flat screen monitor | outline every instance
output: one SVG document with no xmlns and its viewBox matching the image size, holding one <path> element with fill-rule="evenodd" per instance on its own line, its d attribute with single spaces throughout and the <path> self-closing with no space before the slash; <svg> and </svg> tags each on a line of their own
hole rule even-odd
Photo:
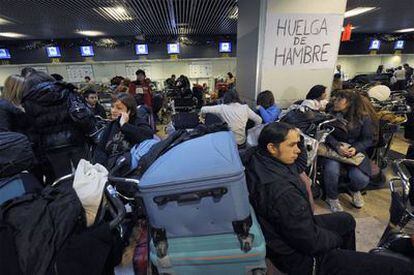
<svg viewBox="0 0 414 275">
<path fill-rule="evenodd" d="M 219 52 L 222 53 L 231 53 L 232 51 L 232 43 L 230 42 L 219 42 Z"/>
<path fill-rule="evenodd" d="M 375 40 L 371 40 L 369 48 L 369 50 L 379 50 L 381 43 L 379 40 L 373 39 Z"/>
<path fill-rule="evenodd" d="M 52 58 L 61 57 L 61 55 L 60 48 L 57 46 L 50 46 L 46 48 L 47 54 L 49 58 Z"/>
<path fill-rule="evenodd" d="M 0 48 L 0 60 L 5 59 L 10 59 L 11 57 L 9 50 L 4 48 Z"/>
<path fill-rule="evenodd" d="M 136 44 L 135 47 L 135 51 L 137 55 L 148 55 L 148 45 L 146 44 Z"/>
<path fill-rule="evenodd" d="M 167 50 L 168 54 L 178 54 L 180 53 L 179 44 L 177 43 L 168 43 L 167 46 Z"/>
<path fill-rule="evenodd" d="M 90 57 L 94 56 L 94 53 L 93 46 L 89 46 L 91 45 L 87 46 L 81 46 L 80 48 L 81 56 L 86 57 Z"/>
<path fill-rule="evenodd" d="M 402 50 L 404 49 L 405 41 L 403 40 L 397 40 L 394 45 L 394 50 Z"/>
</svg>

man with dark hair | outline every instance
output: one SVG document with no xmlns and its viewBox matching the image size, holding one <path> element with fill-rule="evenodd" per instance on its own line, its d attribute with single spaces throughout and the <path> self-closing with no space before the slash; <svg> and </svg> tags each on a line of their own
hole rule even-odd
<svg viewBox="0 0 414 275">
<path fill-rule="evenodd" d="M 413 74 L 413 68 L 411 67 L 410 66 L 408 63 L 406 63 L 403 65 L 405 72 L 406 80 L 407 82 L 411 81 L 411 78 Z"/>
<path fill-rule="evenodd" d="M 64 79 L 62 75 L 55 73 L 50 75 L 57 81 L 63 81 Z"/>
<path fill-rule="evenodd" d="M 137 77 L 136 81 L 132 81 L 129 86 L 129 94 L 131 94 L 136 99 L 137 103 L 137 105 L 144 105 L 144 104 L 149 107 L 152 108 L 152 96 L 151 83 L 150 79 L 146 77 L 145 71 L 141 69 L 140 69 L 136 71 L 136 77 Z"/>
<path fill-rule="evenodd" d="M 299 174 L 305 169 L 306 157 L 305 150 L 301 149 L 302 145 L 299 132 L 295 127 L 285 123 L 274 122 L 265 126 L 259 137 L 258 147 L 251 150 L 245 158 L 246 174 L 250 195 L 250 199 L 262 228 L 267 244 L 267 257 L 282 271 L 289 274 L 313 274 L 313 270 L 316 266 L 316 274 L 412 274 L 412 265 L 390 257 L 381 256 L 358 252 L 355 252 L 355 219 L 349 214 L 345 212 L 322 215 L 313 215 L 305 185 L 301 181 Z"/>
<path fill-rule="evenodd" d="M 87 84 L 90 83 L 91 79 L 89 76 L 85 76 L 84 79 L 86 84 L 87 82 Z"/>
<path fill-rule="evenodd" d="M 108 118 L 107 117 L 105 110 L 98 102 L 98 95 L 96 91 L 91 89 L 87 89 L 83 94 L 88 107 L 91 109 L 95 116 L 99 116 L 103 118 L 104 119 Z"/>
<path fill-rule="evenodd" d="M 165 83 L 166 88 L 171 89 L 173 89 L 176 85 L 176 77 L 174 73 L 172 76 L 171 74 L 171 77 L 166 80 Z"/>
</svg>

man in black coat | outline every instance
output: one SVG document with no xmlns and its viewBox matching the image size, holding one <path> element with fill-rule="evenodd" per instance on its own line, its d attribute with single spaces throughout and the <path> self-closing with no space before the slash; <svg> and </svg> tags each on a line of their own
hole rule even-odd
<svg viewBox="0 0 414 275">
<path fill-rule="evenodd" d="M 347 213 L 337 213 L 314 216 L 309 201 L 305 186 L 300 179 L 299 174 L 303 169 L 304 150 L 299 150 L 300 134 L 296 128 L 288 124 L 275 122 L 268 125 L 263 129 L 259 137 L 259 146 L 246 156 L 246 173 L 251 202 L 255 210 L 264 233 L 268 247 L 267 256 L 280 270 L 289 274 L 312 274 L 315 266 L 318 274 L 412 274 L 412 266 L 391 258 L 363 253 L 355 252 L 355 221 L 352 216 Z"/>
<path fill-rule="evenodd" d="M 108 118 L 107 117 L 106 112 L 102 105 L 101 106 L 98 102 L 98 96 L 97 92 L 91 89 L 89 89 L 84 92 L 84 97 L 88 107 L 91 109 L 95 116 L 99 116 L 104 119 Z"/>
</svg>

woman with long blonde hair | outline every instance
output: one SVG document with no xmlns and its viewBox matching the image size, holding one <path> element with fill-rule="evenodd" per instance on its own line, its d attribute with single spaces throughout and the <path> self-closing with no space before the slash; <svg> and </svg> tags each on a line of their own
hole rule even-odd
<svg viewBox="0 0 414 275">
<path fill-rule="evenodd" d="M 18 131 L 23 128 L 25 114 L 22 109 L 21 104 L 20 106 L 24 87 L 24 78 L 20 76 L 16 75 L 10 75 L 5 81 L 3 91 L 0 98 L 0 131 Z"/>
</svg>

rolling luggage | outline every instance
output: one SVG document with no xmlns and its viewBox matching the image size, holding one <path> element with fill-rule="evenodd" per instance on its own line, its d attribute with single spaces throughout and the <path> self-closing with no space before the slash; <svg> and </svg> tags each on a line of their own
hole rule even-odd
<svg viewBox="0 0 414 275">
<path fill-rule="evenodd" d="M 249 233 L 254 236 L 251 250 L 247 252 L 243 252 L 238 244 L 237 236 L 232 233 L 195 237 L 173 238 L 169 239 L 169 247 L 167 256 L 162 258 L 158 258 L 156 249 L 153 243 L 150 244 L 150 259 L 157 269 L 159 274 L 189 275 L 226 274 L 231 275 L 235 274 L 239 275 L 244 274 L 266 274 L 266 262 L 265 264 L 266 248 L 265 241 L 262 233 L 252 209 L 251 211 L 253 223 Z"/>
<path fill-rule="evenodd" d="M 0 179 L 0 204 L 6 201 L 20 196 L 27 193 L 34 193 L 40 191 L 43 187 L 38 181 L 31 173 L 23 172 L 18 174 L 11 177 Z"/>
<path fill-rule="evenodd" d="M 168 242 L 167 238 L 190 237 L 234 233 L 238 235 L 242 249 L 248 250 L 250 245 L 248 230 L 252 224 L 244 171 L 233 135 L 228 131 L 221 131 L 187 140 L 174 146 L 155 160 L 143 174 L 139 184 L 140 194 L 143 199 L 150 225 L 152 238 L 159 251 L 159 256 L 167 253 Z"/>
<path fill-rule="evenodd" d="M 198 125 L 200 124 L 199 117 L 197 113 L 177 113 L 172 116 L 172 123 L 174 127 L 175 130 L 186 129 L 194 129 Z"/>
<path fill-rule="evenodd" d="M 34 162 L 34 156 L 30 142 L 26 136 L 20 133 L 14 132 L 0 132 L 0 178 L 5 178 L 19 173 L 30 168 Z"/>
</svg>

